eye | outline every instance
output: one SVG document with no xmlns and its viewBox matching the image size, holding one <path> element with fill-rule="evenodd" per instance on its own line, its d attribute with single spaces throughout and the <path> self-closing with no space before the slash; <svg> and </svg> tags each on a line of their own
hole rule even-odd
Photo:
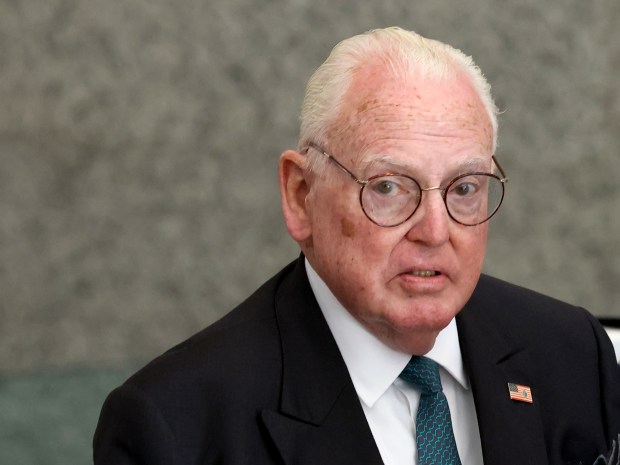
<svg viewBox="0 0 620 465">
<path fill-rule="evenodd" d="M 396 195 L 400 189 L 401 189 L 397 183 L 392 180 L 386 179 L 382 179 L 377 182 L 373 184 L 373 190 L 377 193 L 385 196 L 389 196 Z"/>
<path fill-rule="evenodd" d="M 414 199 L 419 199 L 419 188 L 413 179 L 399 175 L 386 175 L 370 179 L 364 194 L 371 202 L 383 202 L 387 201 L 392 202 L 407 203 Z"/>
<path fill-rule="evenodd" d="M 462 197 L 468 197 L 476 194 L 479 189 L 479 184 L 475 183 L 469 179 L 467 180 L 463 180 L 454 184 L 450 190 L 453 194 Z"/>
</svg>

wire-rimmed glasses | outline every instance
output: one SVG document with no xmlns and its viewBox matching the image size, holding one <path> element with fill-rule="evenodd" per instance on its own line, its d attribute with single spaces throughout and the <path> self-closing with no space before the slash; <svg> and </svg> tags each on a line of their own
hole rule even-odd
<svg viewBox="0 0 620 465">
<path fill-rule="evenodd" d="M 385 173 L 373 176 L 366 180 L 360 179 L 331 155 L 315 143 L 309 143 L 307 148 L 312 148 L 335 163 L 337 167 L 349 175 L 360 187 L 359 197 L 361 208 L 370 221 L 382 227 L 393 227 L 402 224 L 414 215 L 422 201 L 423 191 L 440 190 L 449 216 L 456 222 L 465 226 L 475 226 L 486 222 L 500 209 L 505 193 L 505 183 L 509 181 L 494 155 L 492 158 L 501 176 L 485 172 L 475 172 L 458 175 L 444 186 L 423 188 L 413 177 L 397 173 Z"/>
</svg>

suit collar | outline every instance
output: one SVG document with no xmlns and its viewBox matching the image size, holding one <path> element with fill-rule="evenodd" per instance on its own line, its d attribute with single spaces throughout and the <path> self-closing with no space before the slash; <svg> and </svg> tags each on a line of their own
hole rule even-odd
<svg viewBox="0 0 620 465">
<path fill-rule="evenodd" d="M 511 337 L 510 330 L 499 315 L 503 310 L 497 306 L 510 305 L 493 295 L 492 286 L 488 277 L 482 276 L 474 293 L 465 307 L 457 317 L 460 341 L 464 362 L 471 381 L 478 420 L 485 464 L 519 465 L 528 464 L 544 465 L 548 463 L 539 403 L 536 396 L 535 380 L 531 378 L 530 367 L 534 366 L 527 348 Z M 530 404 L 509 399 L 508 382 L 531 386 L 534 402 Z"/>
<path fill-rule="evenodd" d="M 276 313 L 282 344 L 283 368 L 283 377 L 282 410 L 285 414 L 302 419 L 316 425 L 322 423 L 346 384 L 350 382 L 344 362 L 319 308 L 308 282 L 303 265 L 303 261 L 300 259 L 289 279 L 280 288 L 276 298 Z"/>
<path fill-rule="evenodd" d="M 309 285 L 302 258 L 298 260 L 290 274 L 284 278 L 276 294 L 275 309 L 282 347 L 282 391 L 279 411 L 262 411 L 262 417 L 264 423 L 285 463 L 310 464 L 369 464 L 378 465 L 382 462 L 345 364 Z"/>
</svg>

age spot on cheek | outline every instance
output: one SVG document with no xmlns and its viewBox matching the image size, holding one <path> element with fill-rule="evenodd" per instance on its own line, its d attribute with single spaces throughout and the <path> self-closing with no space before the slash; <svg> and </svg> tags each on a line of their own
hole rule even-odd
<svg viewBox="0 0 620 465">
<path fill-rule="evenodd" d="M 351 221 L 346 218 L 342 218 L 341 221 L 341 231 L 344 236 L 348 238 L 353 238 L 355 235 L 355 226 Z"/>
</svg>

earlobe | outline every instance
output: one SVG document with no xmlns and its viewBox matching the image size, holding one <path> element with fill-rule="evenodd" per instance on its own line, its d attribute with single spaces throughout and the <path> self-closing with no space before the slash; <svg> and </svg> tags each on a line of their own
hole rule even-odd
<svg viewBox="0 0 620 465">
<path fill-rule="evenodd" d="M 307 207 L 306 198 L 309 192 L 309 188 L 304 167 L 304 155 L 289 149 L 281 154 L 279 162 L 279 182 L 281 197 L 281 202 L 283 214 L 288 232 L 295 241 L 299 242 L 303 242 L 309 239 L 311 235 L 311 223 Z"/>
</svg>

